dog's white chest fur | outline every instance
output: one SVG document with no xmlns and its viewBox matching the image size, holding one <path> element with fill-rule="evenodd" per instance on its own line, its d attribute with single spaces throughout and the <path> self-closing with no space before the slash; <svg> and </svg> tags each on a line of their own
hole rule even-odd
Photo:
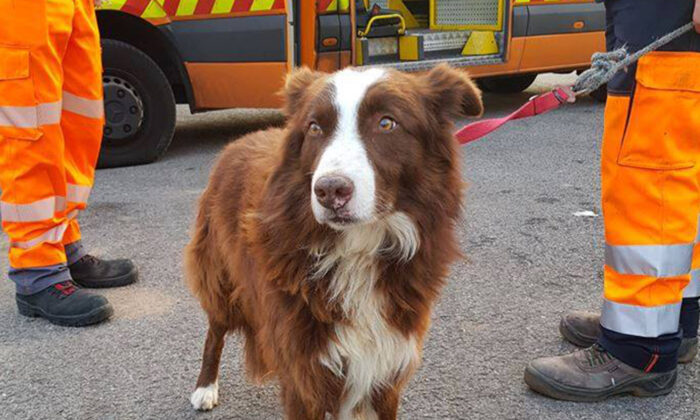
<svg viewBox="0 0 700 420">
<path fill-rule="evenodd" d="M 381 299 L 375 294 L 371 294 L 358 308 L 358 311 L 352 319 L 352 325 L 336 325 L 337 342 L 330 342 L 327 357 L 321 361 L 338 376 L 342 376 L 345 366 L 346 394 L 339 413 L 339 419 L 352 418 L 354 409 L 360 405 L 360 410 L 368 416 L 372 411 L 368 405 L 364 407 L 374 388 L 387 384 L 400 374 L 406 371 L 419 357 L 415 337 L 407 338 L 386 323 L 382 314 Z"/>
<path fill-rule="evenodd" d="M 368 402 L 374 388 L 389 384 L 418 361 L 419 350 L 415 337 L 407 337 L 387 323 L 384 314 L 386 297 L 374 290 L 377 278 L 376 256 L 378 252 L 397 252 L 403 258 L 410 259 L 418 246 L 417 234 L 411 219 L 401 213 L 397 213 L 380 226 L 374 224 L 355 228 L 344 233 L 343 239 L 331 251 L 322 254 L 317 265 L 317 274 L 327 273 L 334 268 L 330 286 L 330 299 L 339 301 L 350 322 L 335 325 L 336 340 L 330 342 L 327 352 L 319 361 L 336 375 L 345 379 L 345 393 L 338 417 L 344 419 L 356 417 L 371 418 L 376 416 Z M 380 249 L 387 244 L 385 236 L 391 234 L 390 249 Z"/>
</svg>

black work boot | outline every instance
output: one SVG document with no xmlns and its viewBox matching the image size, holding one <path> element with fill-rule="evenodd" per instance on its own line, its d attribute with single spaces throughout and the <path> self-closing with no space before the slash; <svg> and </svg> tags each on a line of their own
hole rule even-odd
<svg viewBox="0 0 700 420">
<path fill-rule="evenodd" d="M 668 394 L 676 383 L 677 374 L 676 370 L 660 373 L 648 373 L 629 366 L 614 357 L 597 344 L 564 356 L 541 358 L 530 362 L 525 371 L 525 381 L 534 391 L 552 398 L 571 401 L 599 401 L 616 395 L 629 394 L 641 397 L 648 397 Z"/>
<path fill-rule="evenodd" d="M 569 342 L 579 347 L 589 347 L 597 342 L 600 331 L 600 315 L 592 313 L 577 311 L 573 311 L 561 317 L 560 326 L 560 333 Z M 698 340 L 695 336 L 694 338 L 683 338 L 679 350 L 678 359 L 679 363 L 688 363 L 692 362 L 698 352 Z"/>
<path fill-rule="evenodd" d="M 74 282 L 83 287 L 92 288 L 104 288 L 125 286 L 133 283 L 137 280 L 138 272 L 135 266 L 131 260 L 124 259 L 116 260 L 103 260 L 90 255 L 86 255 L 68 267 Z"/>
<path fill-rule="evenodd" d="M 57 325 L 79 327 L 98 323 L 107 319 L 113 314 L 113 310 L 107 299 L 102 296 L 93 294 L 79 288 L 71 280 L 55 284 L 37 293 L 30 295 L 15 295 L 19 314 L 30 317 L 42 317 Z"/>
</svg>

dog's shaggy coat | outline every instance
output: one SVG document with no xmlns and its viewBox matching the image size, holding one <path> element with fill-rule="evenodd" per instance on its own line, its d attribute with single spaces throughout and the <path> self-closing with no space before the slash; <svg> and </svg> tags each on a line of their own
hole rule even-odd
<svg viewBox="0 0 700 420">
<path fill-rule="evenodd" d="M 323 419 L 327 412 L 338 418 L 396 418 L 402 388 L 419 364 L 423 340 L 429 326 L 431 309 L 443 285 L 450 263 L 460 256 L 454 230 L 460 216 L 464 190 L 460 175 L 459 146 L 453 136 L 452 118 L 482 114 L 481 94 L 465 73 L 441 65 L 423 76 L 378 69 L 346 70 L 330 75 L 300 69 L 290 76 L 285 89 L 287 122 L 285 129 L 272 129 L 251 134 L 229 145 L 221 155 L 201 200 L 192 239 L 185 252 L 188 283 L 210 319 L 201 372 L 191 402 L 196 409 L 210 409 L 218 403 L 218 366 L 226 332 L 243 332 L 247 372 L 257 382 L 275 376 L 280 382 L 285 414 L 291 419 Z M 333 206 L 319 204 L 318 178 L 340 176 L 354 186 L 349 202 Z"/>
</svg>

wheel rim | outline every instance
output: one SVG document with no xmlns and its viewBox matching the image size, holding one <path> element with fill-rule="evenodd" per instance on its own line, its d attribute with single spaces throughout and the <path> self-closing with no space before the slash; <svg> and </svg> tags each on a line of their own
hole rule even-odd
<svg viewBox="0 0 700 420">
<path fill-rule="evenodd" d="M 105 142 L 109 145 L 122 145 L 129 142 L 140 130 L 144 121 L 144 105 L 138 92 L 134 86 L 122 77 L 106 74 L 103 77 L 104 99 L 105 116 L 104 137 Z"/>
</svg>

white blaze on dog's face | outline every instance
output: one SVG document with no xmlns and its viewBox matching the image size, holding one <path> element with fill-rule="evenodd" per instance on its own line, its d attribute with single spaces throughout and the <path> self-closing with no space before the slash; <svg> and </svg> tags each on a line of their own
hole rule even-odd
<svg viewBox="0 0 700 420">
<path fill-rule="evenodd" d="M 374 218 L 376 189 L 375 184 L 375 172 L 359 130 L 358 112 L 367 89 L 386 75 L 383 69 L 371 69 L 364 71 L 345 70 L 334 74 L 329 81 L 333 88 L 333 103 L 336 113 L 336 127 L 320 157 L 312 178 L 312 194 L 311 203 L 314 215 L 317 221 L 335 228 L 341 228 L 345 225 L 370 221 Z M 346 202 L 344 197 L 337 197 L 338 191 L 342 192 L 343 188 L 350 192 Z M 328 197 L 323 195 L 336 195 L 336 197 Z M 325 182 L 330 185 L 321 185 Z"/>
<path fill-rule="evenodd" d="M 315 221 L 338 230 L 351 226 L 382 220 L 395 212 L 418 211 L 411 203 L 421 189 L 435 186 L 457 159 L 451 122 L 455 116 L 480 115 L 482 108 L 479 91 L 465 73 L 445 66 L 440 66 L 425 74 L 409 74 L 386 69 L 347 69 L 330 75 L 304 70 L 297 71 L 289 77 L 285 91 L 287 96 L 286 111 L 290 119 L 289 157 L 294 159 L 300 172 L 309 178 L 309 202 Z"/>
</svg>

